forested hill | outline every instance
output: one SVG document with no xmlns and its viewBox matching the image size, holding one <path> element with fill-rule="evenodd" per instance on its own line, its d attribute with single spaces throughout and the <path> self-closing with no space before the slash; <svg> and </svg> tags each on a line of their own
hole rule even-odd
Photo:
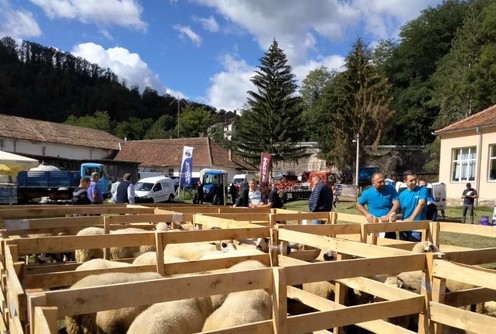
<svg viewBox="0 0 496 334">
<path fill-rule="evenodd" d="M 154 125 L 156 133 L 149 133 L 147 137 L 170 137 L 175 132 L 178 110 L 178 101 L 170 95 L 159 95 L 157 91 L 147 88 L 141 93 L 137 87 L 127 88 L 110 69 L 100 67 L 72 54 L 27 41 L 19 45 L 11 37 L 3 37 L 0 41 L 0 114 L 4 114 L 62 123 L 87 116 L 90 120 L 96 113 L 102 124 L 99 127 L 121 137 L 125 136 L 131 139 L 142 139 Z M 200 108 L 211 115 L 216 111 L 212 107 L 187 101 L 188 107 Z M 182 109 L 187 104 L 183 99 L 179 104 Z M 160 125 L 155 125 L 158 120 Z"/>
</svg>

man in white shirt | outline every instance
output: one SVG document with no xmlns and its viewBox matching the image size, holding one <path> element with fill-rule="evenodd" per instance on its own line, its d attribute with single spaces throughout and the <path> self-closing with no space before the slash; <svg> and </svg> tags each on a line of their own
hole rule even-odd
<svg viewBox="0 0 496 334">
<path fill-rule="evenodd" d="M 257 181 L 255 179 L 251 179 L 249 182 L 249 191 L 248 195 L 249 199 L 249 207 L 255 207 L 261 203 L 261 199 L 262 195 L 258 187 Z"/>
</svg>

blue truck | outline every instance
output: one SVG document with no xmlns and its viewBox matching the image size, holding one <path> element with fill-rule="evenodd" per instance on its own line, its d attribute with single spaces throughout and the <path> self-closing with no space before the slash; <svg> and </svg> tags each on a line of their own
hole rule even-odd
<svg viewBox="0 0 496 334">
<path fill-rule="evenodd" d="M 93 172 L 98 172 L 100 176 L 99 184 L 105 197 L 109 197 L 111 185 L 111 181 L 107 171 L 105 165 L 98 163 L 82 163 L 79 171 L 65 171 L 61 170 L 41 171 L 32 171 L 34 170 L 20 172 L 17 177 L 17 199 L 19 204 L 27 203 L 35 199 L 43 197 L 47 197 L 51 200 L 71 200 L 73 191 L 79 184 L 80 178 L 85 177 L 90 178 Z"/>
</svg>

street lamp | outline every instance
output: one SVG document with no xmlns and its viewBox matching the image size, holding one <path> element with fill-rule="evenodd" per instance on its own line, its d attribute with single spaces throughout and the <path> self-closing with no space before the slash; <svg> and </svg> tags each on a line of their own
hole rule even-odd
<svg viewBox="0 0 496 334">
<path fill-rule="evenodd" d="M 352 141 L 355 142 L 356 142 L 356 164 L 355 179 L 355 183 L 358 190 L 359 182 L 359 135 L 357 132 L 356 137 L 356 139 Z"/>
</svg>

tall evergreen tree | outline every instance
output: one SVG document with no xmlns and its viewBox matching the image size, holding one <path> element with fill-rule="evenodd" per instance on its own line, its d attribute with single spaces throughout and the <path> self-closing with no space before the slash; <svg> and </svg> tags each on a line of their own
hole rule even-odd
<svg viewBox="0 0 496 334">
<path fill-rule="evenodd" d="M 261 64 L 251 79 L 257 89 L 256 91 L 248 91 L 249 97 L 247 101 L 248 109 L 243 112 L 236 127 L 237 131 L 234 139 L 238 153 L 254 163 L 258 163 L 262 152 L 272 153 L 274 162 L 283 161 L 295 161 L 299 158 L 305 156 L 305 149 L 297 144 L 304 139 L 304 129 L 301 118 L 302 108 L 302 100 L 295 95 L 297 87 L 295 78 L 291 68 L 287 63 L 286 55 L 275 40 L 260 60 Z"/>
<path fill-rule="evenodd" d="M 322 153 L 321 157 L 325 158 L 329 162 L 341 168 L 350 167 L 354 164 L 355 156 L 355 145 L 352 140 L 359 136 L 361 146 L 368 145 L 375 147 L 380 143 L 383 136 L 392 126 L 391 120 L 394 114 L 390 107 L 389 85 L 386 78 L 380 74 L 372 59 L 371 51 L 359 37 L 346 58 L 345 71 L 336 76 L 328 87 L 323 97 L 320 119 L 321 127 L 318 132 L 319 139 L 318 143 Z"/>
</svg>

